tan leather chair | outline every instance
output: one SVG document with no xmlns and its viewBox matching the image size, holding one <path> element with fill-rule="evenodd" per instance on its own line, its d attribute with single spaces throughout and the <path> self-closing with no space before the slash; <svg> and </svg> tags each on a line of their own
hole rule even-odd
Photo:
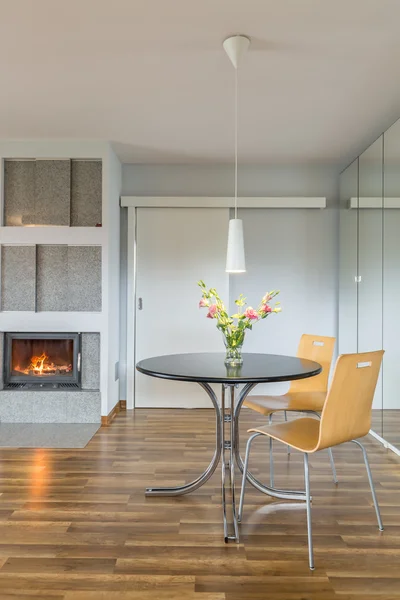
<svg viewBox="0 0 400 600">
<path fill-rule="evenodd" d="M 268 417 L 271 425 L 273 412 L 284 411 L 285 422 L 287 418 L 287 411 L 308 412 L 319 414 L 323 408 L 328 388 L 328 381 L 336 339 L 333 337 L 302 334 L 297 353 L 297 357 L 315 361 L 322 365 L 322 372 L 315 377 L 293 381 L 287 393 L 279 396 L 256 395 L 248 396 L 243 404 L 251 409 Z M 274 467 L 271 440 L 270 443 L 270 486 L 274 486 Z M 329 453 L 334 482 L 337 483 L 336 472 L 331 449 Z M 287 452 L 290 453 L 290 447 Z"/>
<path fill-rule="evenodd" d="M 337 360 L 331 386 L 325 402 L 320 421 L 313 418 L 301 418 L 267 427 L 250 429 L 251 436 L 247 443 L 238 520 L 241 521 L 242 517 L 246 478 L 251 444 L 254 439 L 261 435 L 280 441 L 304 453 L 304 460 L 307 518 L 309 555 L 309 569 L 314 569 L 311 515 L 311 505 L 308 460 L 309 454 L 347 442 L 354 442 L 362 449 L 378 523 L 379 530 L 384 531 L 365 447 L 354 438 L 364 437 L 369 431 L 371 423 L 371 409 L 384 350 L 372 352 L 342 355 Z"/>
</svg>

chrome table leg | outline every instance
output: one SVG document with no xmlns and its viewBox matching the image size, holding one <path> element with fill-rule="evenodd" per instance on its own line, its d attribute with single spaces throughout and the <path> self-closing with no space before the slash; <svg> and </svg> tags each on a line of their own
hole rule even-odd
<svg viewBox="0 0 400 600">
<path fill-rule="evenodd" d="M 190 493 L 196 490 L 206 483 L 213 474 L 219 463 L 221 455 L 221 442 L 222 438 L 221 425 L 221 413 L 215 393 L 208 383 L 200 383 L 199 384 L 206 392 L 210 398 L 216 413 L 216 444 L 213 458 L 207 468 L 198 478 L 191 482 L 181 486 L 167 487 L 156 487 L 154 486 L 146 488 L 145 496 L 176 496 Z"/>
<path fill-rule="evenodd" d="M 220 409 L 216 395 L 210 385 L 206 383 L 199 383 L 209 396 L 216 412 L 216 444 L 213 458 L 205 471 L 195 480 L 182 486 L 164 487 L 146 487 L 146 496 L 176 496 L 190 493 L 198 489 L 208 481 L 215 471 L 222 456 L 222 498 L 225 541 L 232 540 L 239 541 L 235 491 L 235 462 L 243 472 L 243 462 L 240 454 L 238 421 L 241 407 L 247 395 L 256 384 L 245 384 L 235 408 L 235 384 L 223 386 L 222 395 L 222 411 Z M 281 490 L 267 486 L 258 481 L 249 471 L 246 478 L 255 488 L 264 493 L 278 498 L 298 500 L 305 499 L 305 492 L 299 491 Z M 227 467 L 229 472 L 229 491 L 231 495 L 232 508 L 233 532 L 229 533 L 227 514 L 226 492 L 227 488 Z M 230 414 L 225 414 L 225 387 L 230 387 Z M 225 425 L 230 422 L 230 440 L 225 440 Z M 225 460 L 225 450 L 229 450 L 229 461 Z"/>
<path fill-rule="evenodd" d="M 230 457 L 230 476 L 231 492 L 232 510 L 233 522 L 235 538 L 236 542 L 239 542 L 239 536 L 237 514 L 236 510 L 235 487 L 235 467 L 234 444 L 234 421 L 235 399 L 235 387 L 231 385 L 230 390 Z"/>
<path fill-rule="evenodd" d="M 224 526 L 224 539 L 226 543 L 230 540 L 239 541 L 239 535 L 235 493 L 235 472 L 234 439 L 234 420 L 233 418 L 235 406 L 235 385 L 224 385 L 223 383 L 221 398 L 222 430 L 222 502 Z M 227 516 L 227 489 L 230 496 L 231 503 L 232 525 L 229 528 Z M 229 413 L 225 409 L 225 390 L 229 387 Z M 228 440 L 225 435 L 225 422 L 230 424 L 229 429 L 230 433 Z M 229 486 L 228 488 L 226 474 L 228 470 L 229 477 Z M 229 450 L 229 460 L 226 460 L 226 451 Z"/>
<path fill-rule="evenodd" d="M 222 457 L 221 472 L 221 497 L 223 517 L 224 539 L 226 544 L 228 542 L 229 538 L 227 518 L 226 507 L 226 473 L 225 442 L 225 421 L 226 417 L 225 410 L 225 387 L 226 386 L 222 385 L 221 398 L 221 427 L 222 431 L 221 448 Z"/>
</svg>

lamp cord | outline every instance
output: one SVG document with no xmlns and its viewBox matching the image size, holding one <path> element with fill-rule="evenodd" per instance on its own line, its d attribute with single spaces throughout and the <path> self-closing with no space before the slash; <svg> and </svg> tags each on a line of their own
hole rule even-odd
<svg viewBox="0 0 400 600">
<path fill-rule="evenodd" d="M 237 212 L 238 178 L 238 69 L 236 66 L 235 71 L 235 210 L 234 215 L 237 220 Z"/>
</svg>

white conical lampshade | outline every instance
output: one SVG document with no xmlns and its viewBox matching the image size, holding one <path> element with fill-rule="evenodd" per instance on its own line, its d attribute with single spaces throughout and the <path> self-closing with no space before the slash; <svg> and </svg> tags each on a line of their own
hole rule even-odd
<svg viewBox="0 0 400 600">
<path fill-rule="evenodd" d="M 247 36 L 241 35 L 236 35 L 228 38 L 223 42 L 223 46 L 225 51 L 232 63 L 235 69 L 237 69 L 241 59 L 248 49 L 250 45 L 250 40 Z"/>
<path fill-rule="evenodd" d="M 246 271 L 244 247 L 243 230 L 243 221 L 240 219 L 231 219 L 229 223 L 228 242 L 227 251 L 226 272 L 231 273 L 241 273 Z"/>
</svg>

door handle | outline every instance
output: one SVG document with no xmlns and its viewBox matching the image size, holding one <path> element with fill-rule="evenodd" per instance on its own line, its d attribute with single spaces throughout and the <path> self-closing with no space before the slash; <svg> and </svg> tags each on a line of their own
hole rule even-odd
<svg viewBox="0 0 400 600">
<path fill-rule="evenodd" d="M 138 300 L 138 310 L 142 310 L 143 308 L 143 301 L 141 297 Z"/>
</svg>

